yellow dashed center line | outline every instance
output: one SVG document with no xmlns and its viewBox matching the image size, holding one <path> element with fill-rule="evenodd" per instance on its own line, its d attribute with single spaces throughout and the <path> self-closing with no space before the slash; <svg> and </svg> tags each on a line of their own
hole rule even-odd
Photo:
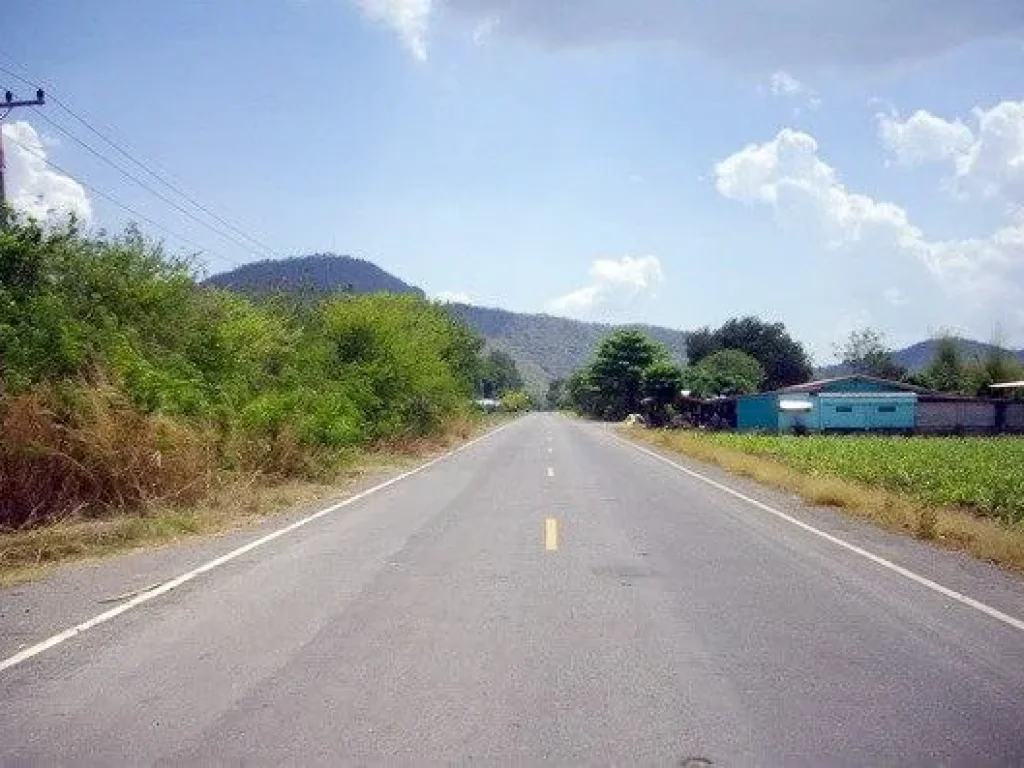
<svg viewBox="0 0 1024 768">
<path fill-rule="evenodd" d="M 548 551 L 558 551 L 558 521 L 554 518 L 547 518 L 545 522 L 545 549 Z"/>
</svg>

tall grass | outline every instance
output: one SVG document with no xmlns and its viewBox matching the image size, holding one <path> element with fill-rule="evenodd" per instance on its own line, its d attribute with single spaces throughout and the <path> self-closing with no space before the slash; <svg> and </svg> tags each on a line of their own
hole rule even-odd
<svg viewBox="0 0 1024 768">
<path fill-rule="evenodd" d="M 71 516 L 88 517 L 158 505 L 191 505 L 226 479 L 246 475 L 280 481 L 292 477 L 323 477 L 351 457 L 352 452 L 381 444 L 408 445 L 446 433 L 465 418 L 482 342 L 443 309 L 412 296 L 337 296 L 315 303 L 282 300 L 259 303 L 200 285 L 193 264 L 169 256 L 134 229 L 114 237 L 84 235 L 72 225 L 54 229 L 12 218 L 0 232 L 0 528 L 26 528 Z"/>
</svg>

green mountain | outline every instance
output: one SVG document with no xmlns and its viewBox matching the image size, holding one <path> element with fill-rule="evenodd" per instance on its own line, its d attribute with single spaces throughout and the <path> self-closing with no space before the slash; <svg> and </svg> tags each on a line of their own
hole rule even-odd
<svg viewBox="0 0 1024 768">
<path fill-rule="evenodd" d="M 618 327 L 638 328 L 665 345 L 677 362 L 684 363 L 686 359 L 686 334 L 681 331 L 647 325 L 614 326 L 605 324 L 585 322 L 542 314 L 526 314 L 462 304 L 449 304 L 449 310 L 477 331 L 493 346 L 509 353 L 516 361 L 531 390 L 544 389 L 552 379 L 565 378 L 588 361 L 602 338 Z"/>
<path fill-rule="evenodd" d="M 460 304 L 449 304 L 450 311 L 462 319 L 485 339 L 488 346 L 506 351 L 516 362 L 528 388 L 541 396 L 551 380 L 566 377 L 589 360 L 601 338 L 617 326 L 584 322 L 541 314 L 524 314 Z M 207 278 L 206 284 L 251 295 L 300 292 L 315 296 L 340 291 L 359 293 L 386 292 L 410 293 L 423 296 L 423 292 L 365 260 L 329 254 L 319 254 L 313 256 L 256 262 Z M 686 334 L 681 331 L 641 325 L 636 326 L 667 346 L 676 360 L 683 363 L 686 359 Z"/>
<path fill-rule="evenodd" d="M 938 342 L 934 339 L 930 339 L 909 346 L 905 348 L 893 351 L 893 360 L 899 366 L 911 372 L 919 372 L 925 369 L 931 362 L 935 355 Z M 961 356 L 966 360 L 982 359 L 991 351 L 995 349 L 994 345 L 964 338 L 955 338 Z M 818 375 L 825 377 L 839 376 L 849 372 L 844 365 L 839 364 L 818 368 Z M 1024 349 L 1010 351 L 1018 360 L 1024 363 Z"/>
<path fill-rule="evenodd" d="M 424 295 L 422 290 L 408 284 L 368 261 L 354 257 L 331 254 L 317 254 L 309 256 L 274 260 L 264 260 L 243 265 L 231 271 L 214 275 L 208 278 L 205 283 L 220 288 L 253 295 L 264 295 L 283 292 L 299 292 L 315 295 L 344 291 L 356 293 L 374 293 L 381 292 Z"/>
</svg>

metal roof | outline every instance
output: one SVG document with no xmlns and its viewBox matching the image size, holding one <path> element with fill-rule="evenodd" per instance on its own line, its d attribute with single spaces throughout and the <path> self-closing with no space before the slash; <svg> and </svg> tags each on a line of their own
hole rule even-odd
<svg viewBox="0 0 1024 768">
<path fill-rule="evenodd" d="M 913 385 L 861 374 L 851 374 L 813 381 L 787 387 L 777 390 L 778 393 L 793 393 L 802 392 L 815 393 L 829 385 L 834 383 L 853 380 L 881 384 L 894 389 L 921 394 L 929 394 L 931 390 Z"/>
</svg>

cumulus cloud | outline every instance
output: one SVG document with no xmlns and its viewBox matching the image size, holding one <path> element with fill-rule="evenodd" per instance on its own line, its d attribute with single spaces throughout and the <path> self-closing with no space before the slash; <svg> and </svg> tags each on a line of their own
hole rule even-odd
<svg viewBox="0 0 1024 768">
<path fill-rule="evenodd" d="M 886 115 L 879 116 L 879 133 L 883 144 L 902 164 L 915 165 L 927 163 L 946 162 L 951 166 L 950 186 L 961 195 L 1002 200 L 1018 212 L 1024 209 L 1024 101 L 1004 101 L 988 109 L 975 108 L 970 118 L 977 124 L 973 130 L 959 118 L 951 121 L 921 110 L 905 121 Z"/>
<path fill-rule="evenodd" d="M 933 56 L 969 42 L 996 37 L 1021 37 L 1024 32 L 1024 4 L 1015 1 L 913 0 L 721 0 L 715 2 L 671 0 L 445 0 L 445 16 L 464 21 L 473 29 L 492 18 L 500 21 L 500 34 L 529 39 L 556 48 L 627 42 L 669 42 L 744 66 L 770 71 L 783 67 L 800 71 L 809 66 L 850 65 L 881 66 Z M 391 23 L 407 39 L 424 40 L 432 9 L 428 0 L 355 0 L 368 12 Z"/>
<path fill-rule="evenodd" d="M 899 120 L 897 116 L 884 114 L 878 116 L 880 138 L 885 148 L 893 154 L 900 164 L 912 166 L 954 158 L 967 150 L 974 142 L 973 132 L 961 121 L 949 122 L 920 109 L 905 121 Z"/>
<path fill-rule="evenodd" d="M 716 164 L 716 187 L 721 195 L 740 202 L 771 206 L 780 222 L 799 227 L 810 223 L 832 249 L 860 248 L 867 252 L 912 258 L 925 267 L 948 293 L 980 307 L 987 302 L 1005 302 L 1009 307 L 1024 301 L 1024 225 L 1010 225 L 985 238 L 957 240 L 930 240 L 912 221 L 901 206 L 847 190 L 834 168 L 819 157 L 817 141 L 809 134 L 784 128 L 772 141 L 750 145 Z"/>
<path fill-rule="evenodd" d="M 44 160 L 47 156 L 47 143 L 29 123 L 20 121 L 2 125 L 4 138 L 10 140 L 5 144 L 6 174 L 6 188 L 9 204 L 15 209 L 33 218 L 43 221 L 72 214 L 87 224 L 92 219 L 92 206 L 84 188 L 76 181 L 51 169 Z"/>
<path fill-rule="evenodd" d="M 664 278 L 660 261 L 654 255 L 637 258 L 626 256 L 620 259 L 599 259 L 594 261 L 589 271 L 590 282 L 584 287 L 549 302 L 548 309 L 554 313 L 577 316 L 591 314 L 600 310 L 622 310 L 641 298 L 652 296 Z"/>
<path fill-rule="evenodd" d="M 414 57 L 422 61 L 427 59 L 427 37 L 433 4 L 433 0 L 353 0 L 364 14 L 372 20 L 386 24 L 395 30 Z"/>
<path fill-rule="evenodd" d="M 472 298 L 468 293 L 461 291 L 442 291 L 434 295 L 434 300 L 445 303 L 471 304 Z"/>
</svg>

